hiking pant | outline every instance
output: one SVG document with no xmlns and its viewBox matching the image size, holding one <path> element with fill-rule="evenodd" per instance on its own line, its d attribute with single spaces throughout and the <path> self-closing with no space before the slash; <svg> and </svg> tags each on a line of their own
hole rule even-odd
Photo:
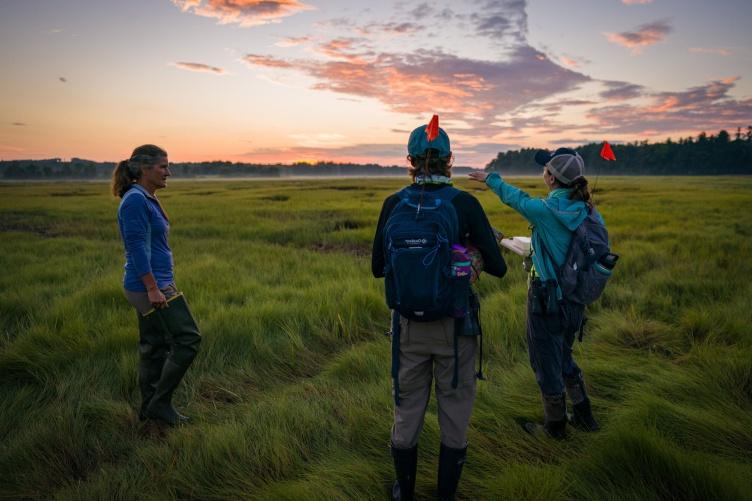
<svg viewBox="0 0 752 501">
<path fill-rule="evenodd" d="M 527 330 L 526 334 L 530 363 L 541 391 L 544 396 L 562 395 L 565 391 L 565 386 L 572 386 L 582 380 L 582 373 L 572 356 L 572 348 L 576 334 L 579 330 L 584 316 L 584 306 L 571 303 L 563 303 L 554 314 L 533 313 L 532 302 L 536 299 L 532 296 L 532 287 L 528 290 L 527 313 Z M 538 309 L 545 311 L 545 307 Z"/>
<path fill-rule="evenodd" d="M 399 379 L 400 405 L 395 407 L 394 420 L 391 437 L 393 447 L 400 449 L 410 449 L 417 444 L 431 392 L 431 385 L 435 382 L 441 443 L 451 448 L 460 449 L 467 446 L 467 430 L 476 393 L 475 366 L 477 341 L 475 336 L 458 336 L 458 388 L 452 388 L 455 361 L 454 352 L 454 338 L 455 320 L 449 317 L 431 322 L 416 322 L 400 317 Z"/>
</svg>

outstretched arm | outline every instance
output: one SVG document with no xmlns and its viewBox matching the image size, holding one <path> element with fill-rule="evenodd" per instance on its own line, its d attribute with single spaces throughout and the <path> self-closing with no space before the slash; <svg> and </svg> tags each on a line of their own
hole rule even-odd
<svg viewBox="0 0 752 501">
<path fill-rule="evenodd" d="M 469 178 L 479 182 L 483 182 L 497 194 L 502 202 L 517 211 L 530 222 L 534 224 L 543 216 L 547 210 L 542 200 L 530 197 L 528 193 L 504 181 L 498 173 L 473 172 L 469 174 Z"/>
</svg>

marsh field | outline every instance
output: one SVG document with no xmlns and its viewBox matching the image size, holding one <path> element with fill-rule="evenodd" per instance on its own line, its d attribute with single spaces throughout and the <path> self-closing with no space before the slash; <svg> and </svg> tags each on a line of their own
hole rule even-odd
<svg viewBox="0 0 752 501">
<path fill-rule="evenodd" d="M 174 401 L 194 421 L 173 430 L 137 421 L 137 321 L 121 290 L 123 253 L 116 222 L 117 203 L 103 183 L 0 184 L 0 498 L 117 499 L 384 499 L 393 474 L 388 444 L 392 409 L 387 309 L 383 299 L 383 281 L 371 278 L 370 243 L 383 199 L 406 181 L 400 179 L 249 181 L 172 181 L 159 195 L 172 221 L 170 241 L 175 256 L 177 285 L 185 292 L 204 335 L 202 349 Z M 535 377 L 528 365 L 524 336 L 525 276 L 518 256 L 505 254 L 510 270 L 502 280 L 486 275 L 480 281 L 487 381 L 479 383 L 459 497 L 463 499 L 579 500 L 584 499 L 752 499 L 752 178 L 614 178 L 598 180 L 596 199 L 621 259 L 603 298 L 592 307 L 585 342 L 575 344 L 575 355 L 583 369 L 602 431 L 593 435 L 571 430 L 569 440 L 558 442 L 526 436 L 516 421 L 543 418 Z M 433 400 L 420 441 L 417 492 L 422 500 L 434 496 L 439 437 Z M 482 186 L 461 179 L 457 184 L 480 199 L 493 225 L 508 235 L 529 235 L 527 223 Z M 542 182 L 533 178 L 515 180 L 534 195 L 543 195 Z"/>
</svg>

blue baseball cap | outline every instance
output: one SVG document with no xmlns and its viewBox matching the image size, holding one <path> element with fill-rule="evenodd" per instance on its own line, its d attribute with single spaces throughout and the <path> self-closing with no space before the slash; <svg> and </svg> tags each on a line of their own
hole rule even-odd
<svg viewBox="0 0 752 501">
<path fill-rule="evenodd" d="M 429 141 L 426 131 L 428 124 L 417 127 L 413 130 L 409 137 L 407 148 L 410 155 L 416 157 L 424 156 L 428 149 L 436 149 L 439 153 L 439 157 L 447 157 L 451 154 L 450 141 L 446 132 L 440 127 L 437 137 L 436 136 L 433 141 Z"/>
</svg>

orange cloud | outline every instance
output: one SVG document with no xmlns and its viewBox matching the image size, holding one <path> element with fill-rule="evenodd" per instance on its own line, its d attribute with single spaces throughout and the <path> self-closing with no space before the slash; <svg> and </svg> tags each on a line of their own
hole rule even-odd
<svg viewBox="0 0 752 501">
<path fill-rule="evenodd" d="M 189 71 L 210 73 L 217 74 L 221 75 L 226 73 L 224 69 L 217 67 L 204 64 L 200 63 L 184 62 L 176 62 L 171 64 L 178 68 Z"/>
<path fill-rule="evenodd" d="M 250 65 L 271 68 L 292 69 L 309 74 L 317 80 L 312 88 L 350 95 L 377 99 L 393 111 L 416 115 L 438 110 L 446 119 L 464 121 L 471 128 L 482 126 L 484 135 L 491 134 L 496 115 L 573 88 L 589 80 L 586 76 L 559 66 L 538 51 L 527 45 L 519 46 L 507 61 L 483 61 L 463 58 L 435 50 L 421 50 L 410 53 L 381 53 L 372 51 L 359 39 L 347 39 L 339 38 L 320 45 L 315 51 L 326 56 L 327 60 L 304 59 L 286 60 L 262 55 L 248 55 L 243 59 Z"/>
<path fill-rule="evenodd" d="M 172 3 L 179 7 L 183 12 L 191 12 L 200 16 L 215 18 L 221 24 L 238 24 L 245 27 L 265 24 L 273 22 L 279 22 L 281 18 L 293 15 L 303 11 L 312 10 L 312 7 L 297 0 L 172 0 Z"/>
<path fill-rule="evenodd" d="M 569 57 L 565 56 L 561 56 L 560 59 L 561 64 L 569 68 L 577 68 L 581 65 L 575 60 Z"/>
<path fill-rule="evenodd" d="M 291 68 L 294 66 L 292 64 L 283 60 L 278 59 L 268 56 L 248 54 L 241 59 L 250 65 L 274 68 Z"/>
<path fill-rule="evenodd" d="M 633 55 L 640 54 L 644 48 L 655 44 L 663 40 L 672 30 L 670 26 L 664 21 L 656 21 L 656 22 L 643 25 L 639 27 L 634 31 L 618 33 L 603 33 L 609 41 L 630 49 Z"/>
</svg>

